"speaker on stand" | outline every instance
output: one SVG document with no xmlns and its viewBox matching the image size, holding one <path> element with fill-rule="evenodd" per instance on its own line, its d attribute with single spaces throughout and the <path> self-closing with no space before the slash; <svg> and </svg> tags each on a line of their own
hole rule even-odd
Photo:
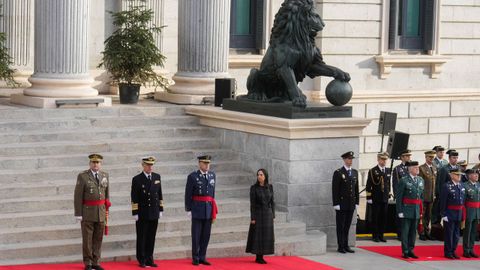
<svg viewBox="0 0 480 270">
<path fill-rule="evenodd" d="M 381 146 L 380 152 L 383 152 L 383 148 L 384 136 L 386 135 L 388 136 L 390 131 L 396 130 L 395 129 L 396 125 L 397 115 L 396 113 L 381 111 L 380 113 L 378 130 L 377 133 L 382 135 Z"/>
<path fill-rule="evenodd" d="M 235 99 L 236 86 L 236 82 L 234 78 L 216 78 L 215 81 L 215 96 L 214 105 L 217 107 L 221 107 L 223 104 L 223 100 L 227 98 Z"/>
</svg>

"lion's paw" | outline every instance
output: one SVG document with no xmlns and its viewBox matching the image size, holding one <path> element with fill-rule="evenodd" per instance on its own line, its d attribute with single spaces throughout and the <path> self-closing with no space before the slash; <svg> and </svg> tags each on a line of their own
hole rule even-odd
<svg viewBox="0 0 480 270">
<path fill-rule="evenodd" d="M 297 97 L 292 100 L 292 105 L 296 107 L 301 107 L 305 108 L 306 106 L 306 98 L 302 96 L 298 97 Z"/>
</svg>

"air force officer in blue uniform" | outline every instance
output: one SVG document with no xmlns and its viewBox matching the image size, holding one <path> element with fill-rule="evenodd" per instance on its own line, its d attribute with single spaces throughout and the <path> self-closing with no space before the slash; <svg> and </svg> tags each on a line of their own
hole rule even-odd
<svg viewBox="0 0 480 270">
<path fill-rule="evenodd" d="M 185 193 L 185 209 L 188 215 L 192 220 L 191 232 L 192 238 L 192 265 L 198 265 L 200 264 L 209 265 L 211 264 L 206 260 L 206 253 L 211 231 L 211 226 L 215 219 L 218 211 L 216 203 L 214 198 L 215 194 L 216 177 L 215 173 L 209 170 L 211 157 L 207 155 L 198 157 L 198 161 L 199 169 L 188 175 Z"/>
</svg>

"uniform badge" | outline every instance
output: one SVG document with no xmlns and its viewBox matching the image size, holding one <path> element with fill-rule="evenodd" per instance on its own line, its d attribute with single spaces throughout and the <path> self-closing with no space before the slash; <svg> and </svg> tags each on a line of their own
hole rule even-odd
<svg viewBox="0 0 480 270">
<path fill-rule="evenodd" d="M 108 182 L 107 178 L 104 177 L 101 181 L 101 186 L 105 188 L 106 188 L 108 184 Z"/>
<path fill-rule="evenodd" d="M 160 182 L 161 181 L 157 180 L 153 183 L 155 184 L 159 184 Z"/>
<path fill-rule="evenodd" d="M 211 179 L 209 183 L 211 183 L 209 184 L 213 186 L 215 184 L 215 180 L 213 179 Z"/>
<path fill-rule="evenodd" d="M 343 173 L 342 175 L 342 179 L 345 179 L 345 175 Z"/>
</svg>

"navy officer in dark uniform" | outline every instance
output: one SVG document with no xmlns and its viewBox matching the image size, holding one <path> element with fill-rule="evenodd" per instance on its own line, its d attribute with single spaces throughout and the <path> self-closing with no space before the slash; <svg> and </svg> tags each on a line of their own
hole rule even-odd
<svg viewBox="0 0 480 270">
<path fill-rule="evenodd" d="M 440 200 L 440 213 L 442 217 L 444 232 L 444 254 L 446 258 L 453 259 L 461 259 L 455 253 L 460 236 L 460 230 L 461 222 L 464 221 L 465 212 L 464 202 L 465 204 L 465 188 L 461 182 L 461 176 L 462 172 L 458 169 L 450 169 L 450 176 L 451 180 L 445 183 L 443 188 L 441 189 Z"/>
<path fill-rule="evenodd" d="M 355 253 L 348 245 L 348 236 L 354 212 L 358 208 L 359 202 L 359 194 L 358 171 L 352 168 L 354 153 L 350 151 L 341 155 L 344 165 L 335 171 L 332 178 L 332 194 L 333 204 L 336 214 L 336 228 L 338 248 L 337 251 L 340 253 Z"/>
<path fill-rule="evenodd" d="M 218 212 L 217 206 L 214 198 L 215 194 L 216 176 L 214 172 L 209 170 L 210 166 L 211 156 L 206 155 L 198 157 L 198 163 L 199 169 L 188 175 L 185 192 L 185 209 L 188 215 L 192 220 L 191 232 L 192 238 L 192 265 L 198 265 L 200 264 L 209 265 L 211 264 L 206 260 L 206 253 L 211 231 L 211 226 L 215 219 Z"/>
<path fill-rule="evenodd" d="M 143 171 L 132 179 L 131 197 L 132 207 L 132 214 L 136 222 L 136 235 L 137 239 L 136 246 L 136 257 L 141 268 L 145 268 L 146 266 L 157 267 L 157 264 L 154 263 L 153 255 L 158 223 L 158 219 L 162 217 L 163 209 L 163 200 L 160 175 L 152 171 L 154 163 L 156 161 L 154 157 L 147 157 L 142 159 L 142 163 Z"/>
</svg>

